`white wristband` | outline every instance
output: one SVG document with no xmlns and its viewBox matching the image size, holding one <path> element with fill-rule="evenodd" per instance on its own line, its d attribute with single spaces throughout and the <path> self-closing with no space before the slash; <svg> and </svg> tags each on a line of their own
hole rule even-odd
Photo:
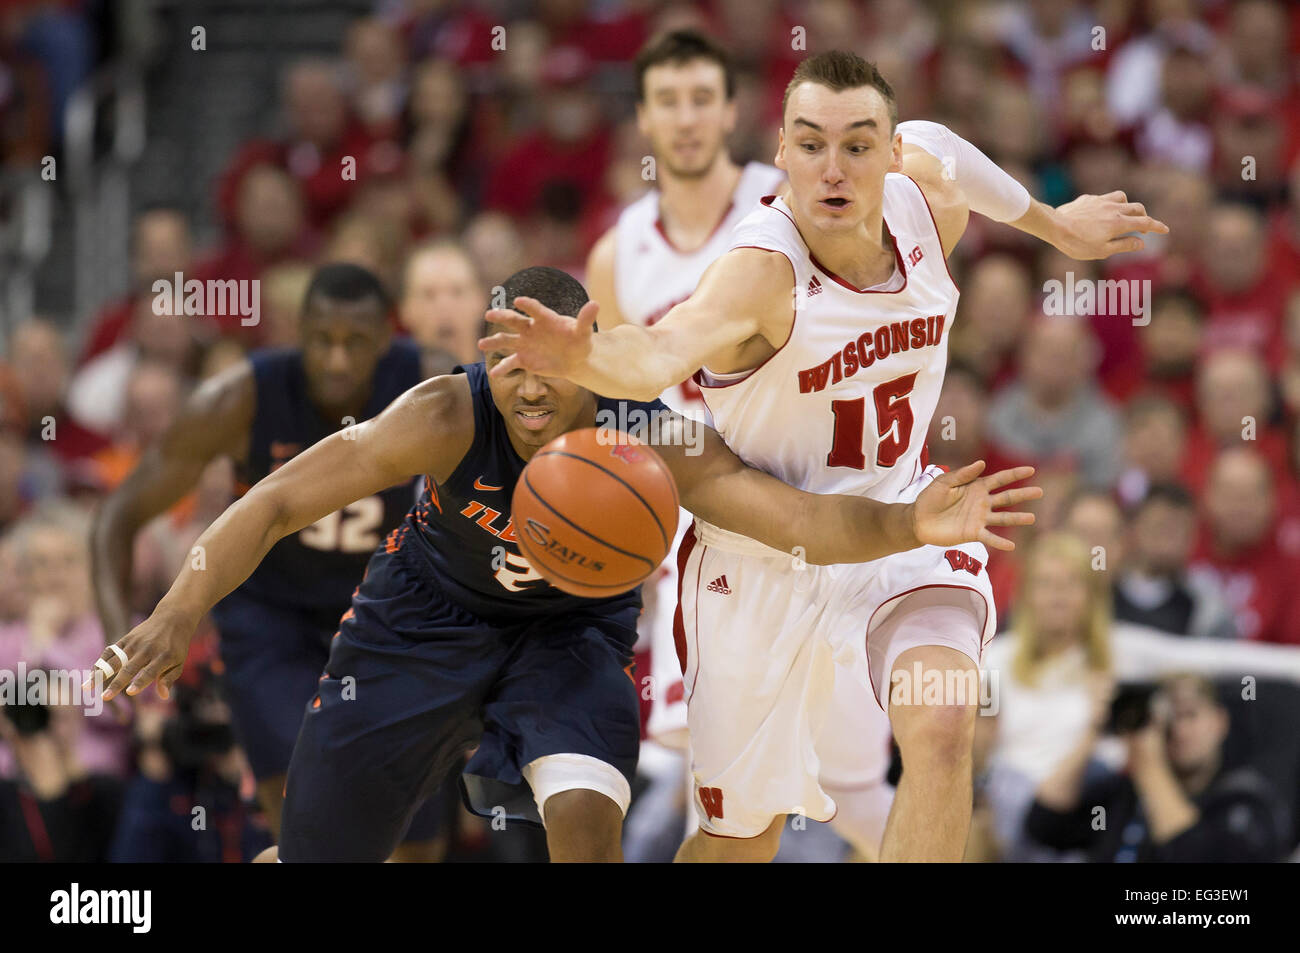
<svg viewBox="0 0 1300 953">
<path fill-rule="evenodd" d="M 942 124 L 920 120 L 910 120 L 897 124 L 904 143 L 914 144 L 940 160 L 946 176 L 951 177 L 964 192 L 971 210 L 1000 222 L 1012 222 L 1020 218 L 1028 211 L 1032 200 L 1028 191 L 978 149 Z"/>
</svg>

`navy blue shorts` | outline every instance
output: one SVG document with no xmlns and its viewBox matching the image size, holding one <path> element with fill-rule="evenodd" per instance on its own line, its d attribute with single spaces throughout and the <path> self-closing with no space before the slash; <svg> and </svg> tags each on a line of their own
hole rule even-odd
<svg viewBox="0 0 1300 953">
<path fill-rule="evenodd" d="M 382 861 L 390 854 L 417 803 L 462 769 L 468 802 L 476 812 L 540 822 L 521 769 L 539 757 L 564 753 L 585 755 L 612 765 L 630 782 L 635 772 L 639 743 L 638 696 L 630 671 L 637 610 L 634 606 L 612 615 L 573 613 L 491 625 L 449 601 L 423 556 L 409 543 L 393 552 L 377 551 L 334 639 L 326 671 L 306 714 L 288 773 L 280 852 L 284 861 Z M 478 746 L 467 767 L 465 753 Z"/>
<path fill-rule="evenodd" d="M 278 606 L 253 599 L 236 589 L 211 610 L 220 636 L 220 652 L 225 671 L 222 679 L 224 696 L 231 710 L 232 727 L 256 778 L 261 781 L 286 774 L 306 706 L 313 697 L 328 658 L 331 638 L 338 628 L 338 613 Z M 443 809 L 433 800 L 415 816 L 406 839 L 413 841 L 432 840 L 443 826 Z"/>
</svg>

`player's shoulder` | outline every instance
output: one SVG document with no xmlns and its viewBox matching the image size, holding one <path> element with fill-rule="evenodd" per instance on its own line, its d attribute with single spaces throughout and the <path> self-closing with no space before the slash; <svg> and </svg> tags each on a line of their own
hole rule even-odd
<svg viewBox="0 0 1300 953">
<path fill-rule="evenodd" d="M 453 425 L 467 421 L 472 431 L 473 419 L 473 391 L 468 373 L 450 373 L 429 378 L 410 388 L 395 401 L 393 406 L 400 409 L 402 414 L 413 419 L 424 420 L 436 425 Z"/>
</svg>

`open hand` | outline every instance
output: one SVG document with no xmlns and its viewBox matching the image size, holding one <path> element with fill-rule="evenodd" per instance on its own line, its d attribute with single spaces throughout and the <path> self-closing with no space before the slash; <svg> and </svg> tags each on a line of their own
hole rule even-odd
<svg viewBox="0 0 1300 953">
<path fill-rule="evenodd" d="M 490 372 L 492 376 L 501 377 L 518 367 L 543 376 L 568 377 L 579 368 L 590 352 L 592 335 L 599 307 L 595 301 L 588 301 L 575 317 L 561 315 L 535 299 L 528 297 L 517 297 L 514 302 L 515 310 L 494 307 L 486 313 L 486 321 L 503 329 L 477 342 L 479 349 L 487 354 L 500 353 L 507 355 Z"/>
<path fill-rule="evenodd" d="M 1017 511 L 1000 511 L 1001 507 L 1016 505 L 1041 498 L 1044 492 L 1038 486 L 1022 487 L 1006 490 L 1002 488 L 1030 477 L 1034 474 L 1034 467 L 1023 466 L 980 477 L 986 463 L 981 460 L 954 471 L 942 474 L 922 490 L 913 506 L 915 534 L 920 543 L 947 546 L 977 541 L 992 549 L 1011 551 L 1016 547 L 1013 542 L 990 531 L 989 527 L 1031 525 L 1035 519 L 1033 513 Z"/>
</svg>

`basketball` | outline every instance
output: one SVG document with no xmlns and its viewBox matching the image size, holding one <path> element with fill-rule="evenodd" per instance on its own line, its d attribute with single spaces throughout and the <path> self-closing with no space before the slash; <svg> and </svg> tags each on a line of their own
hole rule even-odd
<svg viewBox="0 0 1300 953">
<path fill-rule="evenodd" d="M 614 444 L 610 431 L 590 428 L 566 433 L 543 447 L 526 465 L 513 494 L 512 515 L 522 554 L 549 583 L 569 594 L 591 598 L 613 596 L 633 588 L 647 578 L 667 556 L 675 535 L 679 509 L 677 489 L 667 466 L 653 449 L 620 431 Z"/>
</svg>

